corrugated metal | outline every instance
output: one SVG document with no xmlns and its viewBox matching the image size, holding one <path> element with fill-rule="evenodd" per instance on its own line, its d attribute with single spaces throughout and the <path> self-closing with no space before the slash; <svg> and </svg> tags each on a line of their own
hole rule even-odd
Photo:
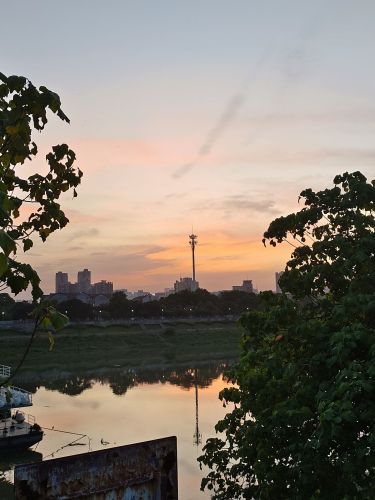
<svg viewBox="0 0 375 500">
<path fill-rule="evenodd" d="M 178 500 L 177 467 L 177 448 L 176 437 L 169 437 L 160 439 L 88 453 L 46 461 L 35 464 L 16 466 L 15 471 L 15 499 L 20 500 L 70 499 L 81 498 L 96 500 Z"/>
</svg>

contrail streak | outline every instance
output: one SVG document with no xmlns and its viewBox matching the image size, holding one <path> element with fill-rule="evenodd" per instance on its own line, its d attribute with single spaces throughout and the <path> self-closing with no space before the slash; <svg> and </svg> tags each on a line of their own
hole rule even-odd
<svg viewBox="0 0 375 500">
<path fill-rule="evenodd" d="M 182 177 L 192 170 L 202 158 L 208 155 L 234 120 L 239 112 L 245 104 L 250 86 L 258 78 L 263 67 L 270 57 L 271 52 L 268 48 L 258 60 L 250 76 L 247 77 L 241 89 L 229 99 L 216 123 L 208 133 L 198 150 L 194 159 L 182 165 L 175 170 L 171 177 L 178 179 Z M 284 66 L 281 72 L 284 80 L 281 86 L 277 91 L 277 95 L 288 86 L 291 80 L 300 77 L 303 72 L 301 68 L 301 62 L 305 56 L 305 43 L 315 35 L 318 19 L 315 17 L 303 31 L 298 38 L 298 43 L 286 53 Z"/>
</svg>

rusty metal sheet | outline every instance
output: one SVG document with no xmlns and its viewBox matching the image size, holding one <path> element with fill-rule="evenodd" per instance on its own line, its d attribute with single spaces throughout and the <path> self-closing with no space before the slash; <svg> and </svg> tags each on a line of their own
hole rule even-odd
<svg viewBox="0 0 375 500">
<path fill-rule="evenodd" d="M 177 442 L 176 437 L 169 437 L 154 440 L 56 459 L 47 460 L 42 462 L 26 465 L 20 465 L 15 467 L 15 499 L 20 500 L 72 499 L 77 498 L 99 500 L 178 500 L 177 465 Z"/>
</svg>

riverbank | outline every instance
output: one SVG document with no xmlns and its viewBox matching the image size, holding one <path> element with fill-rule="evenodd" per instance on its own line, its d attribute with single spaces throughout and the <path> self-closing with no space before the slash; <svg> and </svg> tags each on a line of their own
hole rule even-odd
<svg viewBox="0 0 375 500">
<path fill-rule="evenodd" d="M 169 364 L 179 364 L 238 357 L 241 332 L 238 326 L 233 322 L 187 322 L 150 324 L 110 325 L 106 326 L 94 325 L 71 326 L 54 335 L 52 351 L 47 332 L 38 332 L 23 367 L 26 371 L 65 370 L 73 371 L 80 370 L 91 370 L 115 367 L 134 367 L 161 366 Z M 17 365 L 29 340 L 28 334 L 3 329 L 0 333 L 1 349 L 1 363 L 13 367 Z"/>
</svg>

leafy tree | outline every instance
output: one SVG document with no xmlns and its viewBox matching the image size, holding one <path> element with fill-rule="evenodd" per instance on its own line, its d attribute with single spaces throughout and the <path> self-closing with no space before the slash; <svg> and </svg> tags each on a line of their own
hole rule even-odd
<svg viewBox="0 0 375 500">
<path fill-rule="evenodd" d="M 121 291 L 117 291 L 119 292 L 114 292 L 109 301 L 109 304 L 105 308 L 108 312 L 111 318 L 123 318 L 128 316 L 130 312 L 131 308 L 131 304 L 127 297 L 125 293 Z"/>
<path fill-rule="evenodd" d="M 78 299 L 69 299 L 58 304 L 57 308 L 60 312 L 65 313 L 70 320 L 76 321 L 92 319 L 94 315 L 93 310 L 93 306 L 82 301 Z"/>
<path fill-rule="evenodd" d="M 16 301 L 12 309 L 12 319 L 15 320 L 30 320 L 32 317 L 32 313 L 34 309 L 34 305 L 29 302 L 25 301 Z"/>
<path fill-rule="evenodd" d="M 11 312 L 15 302 L 14 300 L 9 294 L 5 293 L 0 293 L 0 320 L 6 320 L 10 319 L 11 316 Z"/>
<path fill-rule="evenodd" d="M 264 236 L 273 247 L 286 240 L 295 247 L 281 280 L 283 295 L 263 294 L 264 309 L 243 315 L 240 324 L 244 330 L 240 362 L 228 375 L 237 386 L 224 389 L 219 395 L 223 403 L 235 406 L 216 426 L 219 437 L 209 439 L 199 460 L 211 469 L 201 485 L 213 491 L 215 499 L 255 498 L 302 499 L 373 499 L 375 488 L 375 277 L 375 181 L 369 183 L 360 172 L 338 175 L 334 180 L 334 187 L 317 192 L 307 189 L 300 194 L 305 206 L 299 212 L 273 220 Z"/>
<path fill-rule="evenodd" d="M 47 112 L 50 111 L 69 124 L 69 120 L 62 110 L 59 96 L 42 85 L 38 89 L 24 76 L 6 76 L 0 72 L 0 290 L 8 289 L 16 295 L 30 286 L 35 308 L 35 326 L 28 345 L 19 364 L 13 372 L 12 377 L 17 373 L 29 350 L 37 328 L 41 325 L 47 328 L 60 329 L 65 323 L 66 319 L 49 305 L 41 302 L 43 293 L 39 285 L 40 281 L 38 274 L 31 265 L 20 262 L 17 255 L 21 248 L 26 253 L 33 245 L 35 235 L 45 241 L 52 232 L 64 227 L 69 221 L 57 201 L 63 193 L 72 190 L 74 198 L 83 173 L 74 166 L 75 154 L 66 144 L 60 144 L 52 147 L 52 151 L 46 155 L 47 169 L 46 174 L 32 172 L 28 175 L 24 171 L 38 153 L 38 149 L 34 139 L 36 132 L 41 132 L 47 123 Z M 8 377 L 4 384 L 10 382 Z"/>
<path fill-rule="evenodd" d="M 220 314 L 220 309 L 218 306 L 218 298 L 204 289 L 199 289 L 193 292 L 186 290 L 170 295 L 160 300 L 160 303 L 167 315 L 185 317 L 183 316 L 216 314 Z"/>
<path fill-rule="evenodd" d="M 255 309 L 259 307 L 259 299 L 257 295 L 253 293 L 248 293 L 243 291 L 234 290 L 230 291 L 225 291 L 221 292 L 220 297 L 220 306 L 222 314 L 228 314 L 229 312 L 233 314 L 237 314 L 250 310 Z"/>
<path fill-rule="evenodd" d="M 8 287 L 15 295 L 31 286 L 34 302 L 42 298 L 42 291 L 39 286 L 40 279 L 32 266 L 17 261 L 16 254 L 21 247 L 25 252 L 33 246 L 33 235 L 39 236 L 44 242 L 52 232 L 64 227 L 69 222 L 57 201 L 63 193 L 71 189 L 76 197 L 75 189 L 80 182 L 82 172 L 73 166 L 76 154 L 65 144 L 56 145 L 46 156 L 47 164 L 47 173 L 43 174 L 20 175 L 39 150 L 33 139 L 34 131 L 41 132 L 47 123 L 47 110 L 53 111 L 62 121 L 70 122 L 62 110 L 59 96 L 43 86 L 36 88 L 27 78 L 20 76 L 6 76 L 0 72 L 0 282 L 2 289 Z M 24 208 L 28 205 L 32 213 L 26 217 Z"/>
<path fill-rule="evenodd" d="M 15 302 L 14 300 L 9 294 L 5 293 L 0 293 L 0 307 L 8 307 L 12 306 Z"/>
<path fill-rule="evenodd" d="M 155 300 L 141 304 L 139 304 L 139 307 L 138 314 L 143 318 L 160 317 L 161 313 L 161 305 L 159 301 Z"/>
</svg>

